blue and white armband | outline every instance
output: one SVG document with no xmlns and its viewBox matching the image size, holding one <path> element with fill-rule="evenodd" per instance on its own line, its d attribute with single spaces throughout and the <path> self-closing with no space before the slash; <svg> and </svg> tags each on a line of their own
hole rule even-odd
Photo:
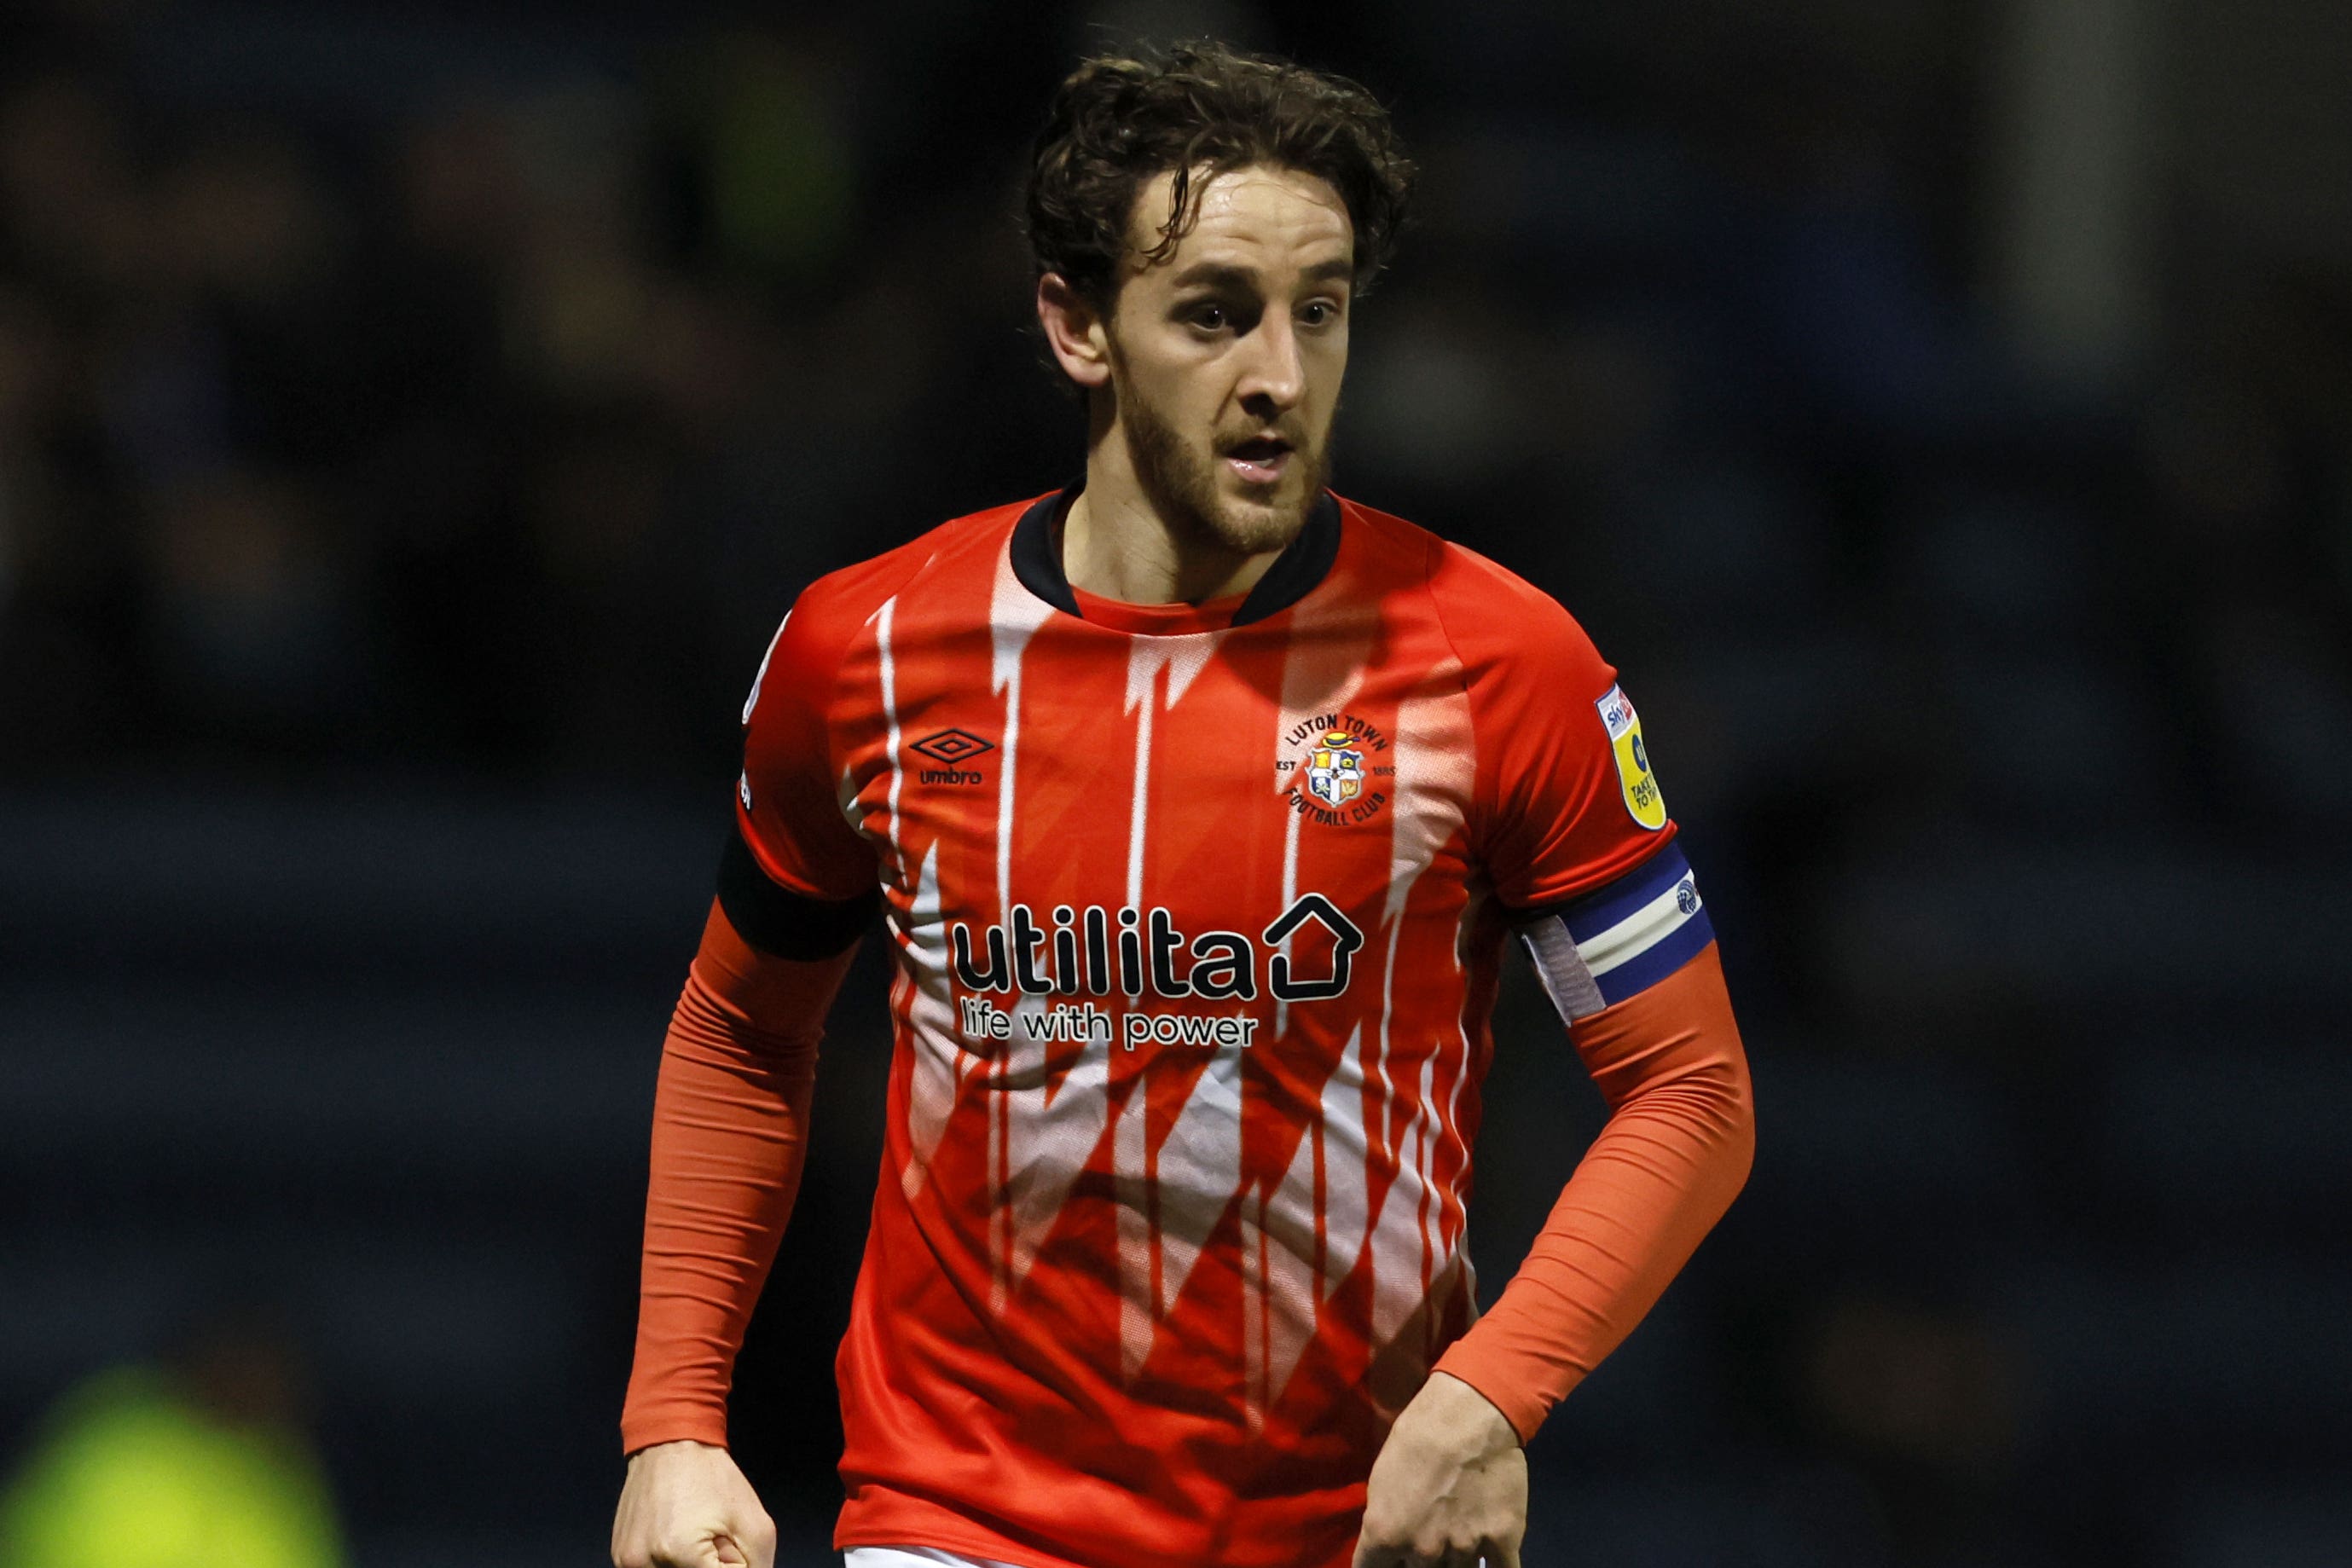
<svg viewBox="0 0 2352 1568">
<path fill-rule="evenodd" d="M 1715 938 L 1690 867 L 1676 841 L 1670 841 L 1635 869 L 1597 890 L 1535 914 L 1517 927 L 1541 981 L 1563 1020 L 1570 1022 L 1632 997 L 1675 972 Z"/>
</svg>

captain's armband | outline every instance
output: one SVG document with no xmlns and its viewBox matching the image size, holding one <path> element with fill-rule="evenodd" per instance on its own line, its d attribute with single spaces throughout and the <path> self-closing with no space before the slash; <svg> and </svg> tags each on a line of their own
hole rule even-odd
<svg viewBox="0 0 2352 1568">
<path fill-rule="evenodd" d="M 1636 994 L 1675 972 L 1714 939 L 1711 923 L 1678 841 L 1669 841 L 1638 867 L 1599 889 L 1524 916 L 1515 928 L 1531 956 L 1538 977 L 1564 1021 L 1570 1023 Z"/>
</svg>

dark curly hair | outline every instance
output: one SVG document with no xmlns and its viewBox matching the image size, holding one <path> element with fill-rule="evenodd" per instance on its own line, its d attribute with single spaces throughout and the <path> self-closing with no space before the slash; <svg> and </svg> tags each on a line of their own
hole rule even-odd
<svg viewBox="0 0 2352 1568">
<path fill-rule="evenodd" d="M 1108 307 L 1138 193 L 1153 175 L 1172 171 L 1169 214 L 1157 227 L 1160 242 L 1142 254 L 1148 263 L 1165 259 L 1197 221 L 1200 189 L 1208 177 L 1258 162 L 1290 168 L 1326 180 L 1341 197 L 1353 226 L 1355 286 L 1362 292 L 1388 261 L 1403 219 L 1414 172 L 1383 108 L 1366 89 L 1346 78 L 1205 41 L 1146 51 L 1141 57 L 1109 55 L 1087 59 L 1060 84 L 1036 144 L 1026 194 L 1027 231 L 1039 274 L 1056 273 L 1097 308 Z"/>
</svg>

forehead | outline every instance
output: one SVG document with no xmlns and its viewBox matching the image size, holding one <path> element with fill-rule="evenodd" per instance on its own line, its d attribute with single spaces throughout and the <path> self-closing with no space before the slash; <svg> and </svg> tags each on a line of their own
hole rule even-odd
<svg viewBox="0 0 2352 1568">
<path fill-rule="evenodd" d="M 1147 183 L 1139 193 L 1129 222 L 1129 249 L 1124 269 L 1131 275 L 1148 271 L 1172 277 L 1200 261 L 1261 268 L 1304 267 L 1335 258 L 1352 259 L 1353 227 L 1344 202 L 1327 180 L 1296 170 L 1262 164 L 1213 174 L 1199 190 L 1196 220 L 1170 256 L 1160 265 L 1146 268 L 1139 256 L 1160 242 L 1160 227 L 1168 214 L 1172 172 L 1162 172 Z"/>
</svg>

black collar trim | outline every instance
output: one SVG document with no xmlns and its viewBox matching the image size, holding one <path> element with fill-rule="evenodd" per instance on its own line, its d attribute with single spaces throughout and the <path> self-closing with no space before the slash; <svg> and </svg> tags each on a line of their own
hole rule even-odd
<svg viewBox="0 0 2352 1568">
<path fill-rule="evenodd" d="M 1266 619 L 1297 602 L 1323 580 L 1336 560 L 1340 539 L 1340 510 L 1336 497 L 1327 489 L 1311 508 L 1306 525 L 1249 592 L 1232 621 L 1234 627 Z M 1010 543 L 1010 559 L 1016 579 L 1034 595 L 1062 612 L 1083 619 L 1065 572 L 1055 540 L 1055 523 L 1082 487 L 1082 481 L 1040 498 L 1027 508 L 1014 525 Z"/>
</svg>

